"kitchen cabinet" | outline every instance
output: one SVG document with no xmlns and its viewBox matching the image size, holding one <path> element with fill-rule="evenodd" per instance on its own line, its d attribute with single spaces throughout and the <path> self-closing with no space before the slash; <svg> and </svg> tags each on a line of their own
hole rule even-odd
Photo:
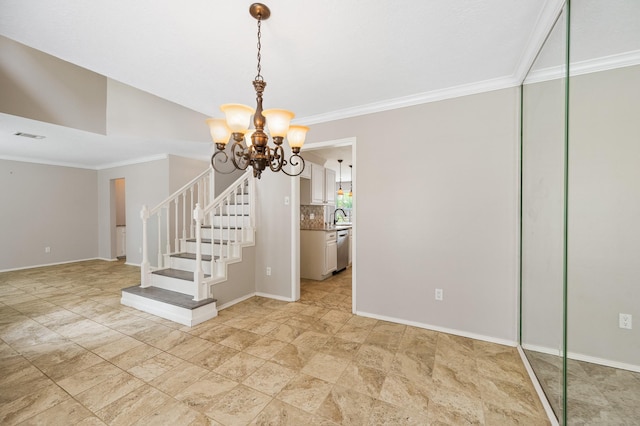
<svg viewBox="0 0 640 426">
<path fill-rule="evenodd" d="M 334 170 L 328 169 L 325 168 L 324 173 L 325 171 L 324 180 L 324 204 L 331 204 L 335 205 L 336 199 L 336 174 Z"/>
<path fill-rule="evenodd" d="M 312 164 L 311 176 L 311 204 L 324 204 L 325 197 L 324 188 L 324 175 L 325 171 L 324 167 L 316 164 Z"/>
<path fill-rule="evenodd" d="M 307 174 L 307 167 L 309 170 L 310 179 L 304 178 L 300 180 L 300 199 L 302 205 L 324 205 L 329 204 L 334 205 L 336 197 L 335 186 L 335 171 L 327 169 L 320 165 L 313 163 L 307 163 L 304 174 Z"/>
<path fill-rule="evenodd" d="M 311 179 L 311 175 L 312 165 L 314 163 L 308 162 L 307 163 L 306 161 L 304 170 L 301 172 L 300 177 L 303 178 L 307 179 Z"/>
<path fill-rule="evenodd" d="M 313 230 L 301 230 L 300 235 L 300 274 L 301 278 L 316 280 L 323 280 L 331 276 L 333 271 L 337 269 L 337 231 Z"/>
</svg>

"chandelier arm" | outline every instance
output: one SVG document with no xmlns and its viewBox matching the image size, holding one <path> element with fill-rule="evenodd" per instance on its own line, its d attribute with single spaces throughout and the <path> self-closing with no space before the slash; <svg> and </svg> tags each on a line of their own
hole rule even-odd
<svg viewBox="0 0 640 426">
<path fill-rule="evenodd" d="M 282 168 L 281 171 L 288 176 L 292 177 L 299 176 L 304 170 L 306 165 L 304 159 L 304 158 L 297 154 L 292 154 L 288 162 L 290 165 L 294 167 L 300 165 L 298 164 L 302 164 L 302 166 L 298 172 L 293 174 L 288 173 L 285 169 L 286 168 Z M 285 162 L 286 164 L 286 159 Z"/>
<path fill-rule="evenodd" d="M 212 155 L 211 160 L 211 164 L 214 170 L 222 174 L 228 174 L 232 173 L 235 169 L 232 169 L 228 171 L 224 171 L 223 169 L 219 169 L 216 165 L 216 159 L 219 155 L 223 155 L 224 159 L 221 157 L 218 158 L 218 163 L 220 164 L 224 164 L 228 163 L 229 157 L 225 151 L 221 150 L 219 150 Z"/>
<path fill-rule="evenodd" d="M 242 142 L 237 141 L 232 145 L 231 154 L 232 152 L 231 159 L 236 169 L 242 170 L 246 170 L 252 161 L 248 161 L 251 157 L 252 146 L 247 149 L 244 146 Z M 237 156 L 238 160 L 235 160 Z"/>
<path fill-rule="evenodd" d="M 283 166 L 287 164 L 284 158 L 284 151 L 281 145 L 278 145 L 273 148 L 268 147 L 266 152 L 268 156 L 269 160 L 269 166 L 272 171 L 277 172 L 283 170 Z"/>
</svg>

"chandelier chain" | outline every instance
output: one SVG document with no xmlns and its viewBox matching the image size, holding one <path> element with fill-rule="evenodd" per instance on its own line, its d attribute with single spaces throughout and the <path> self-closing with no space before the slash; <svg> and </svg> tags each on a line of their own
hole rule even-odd
<svg viewBox="0 0 640 426">
<path fill-rule="evenodd" d="M 264 81 L 264 80 L 261 74 L 261 20 L 260 16 L 257 21 L 257 29 L 258 27 L 257 34 L 257 50 L 258 48 L 257 55 L 257 74 L 255 78 L 256 81 Z"/>
</svg>

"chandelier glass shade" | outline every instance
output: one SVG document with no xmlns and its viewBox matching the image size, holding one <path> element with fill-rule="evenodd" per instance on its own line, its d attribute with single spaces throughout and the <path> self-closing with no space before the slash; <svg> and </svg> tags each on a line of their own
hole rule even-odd
<svg viewBox="0 0 640 426">
<path fill-rule="evenodd" d="M 258 21 L 257 44 L 258 73 L 254 79 L 253 84 L 256 94 L 256 108 L 240 104 L 225 104 L 220 107 L 226 118 L 210 118 L 206 120 L 209 127 L 212 139 L 216 147 L 216 151 L 211 158 L 212 168 L 221 173 L 230 173 L 236 170 L 246 170 L 250 165 L 253 169 L 254 177 L 260 178 L 262 171 L 268 168 L 275 172 L 281 171 L 290 176 L 297 176 L 304 170 L 305 164 L 304 160 L 299 154 L 304 143 L 308 127 L 299 125 L 291 125 L 290 121 L 294 118 L 294 112 L 282 109 L 263 109 L 262 105 L 264 88 L 267 86 L 261 74 L 261 22 L 271 15 L 268 7 L 259 3 L 255 3 L 250 6 L 250 14 Z M 283 142 L 286 137 L 292 153 L 288 160 L 285 157 Z M 265 131 L 268 130 L 274 145 L 269 147 L 269 136 Z M 291 165 L 292 174 L 285 169 L 286 165 Z M 231 147 L 227 154 L 227 144 L 233 140 Z M 252 117 L 254 128 L 250 129 Z"/>
</svg>

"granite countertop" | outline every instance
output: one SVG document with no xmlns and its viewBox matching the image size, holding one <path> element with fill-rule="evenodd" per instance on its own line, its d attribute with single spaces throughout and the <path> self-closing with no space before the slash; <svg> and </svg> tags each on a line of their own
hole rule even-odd
<svg viewBox="0 0 640 426">
<path fill-rule="evenodd" d="M 300 230 L 322 231 L 331 231 L 348 229 L 352 228 L 352 224 L 342 224 L 332 225 L 328 224 L 321 227 L 305 227 L 301 226 Z"/>
</svg>

